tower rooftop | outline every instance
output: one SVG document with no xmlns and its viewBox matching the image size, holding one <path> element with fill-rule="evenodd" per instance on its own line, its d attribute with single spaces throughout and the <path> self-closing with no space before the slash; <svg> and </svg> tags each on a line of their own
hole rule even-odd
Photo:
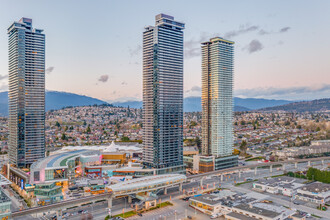
<svg viewBox="0 0 330 220">
<path fill-rule="evenodd" d="M 27 25 L 32 26 L 32 19 L 23 17 L 19 20 L 19 23 L 23 23 Z"/>
</svg>

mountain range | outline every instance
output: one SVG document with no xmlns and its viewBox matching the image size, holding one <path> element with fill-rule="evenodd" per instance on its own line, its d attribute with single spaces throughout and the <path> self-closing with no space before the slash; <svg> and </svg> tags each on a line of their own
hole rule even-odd
<svg viewBox="0 0 330 220">
<path fill-rule="evenodd" d="M 315 110 L 316 111 L 322 109 L 330 109 L 329 105 L 330 99 L 324 99 L 311 101 L 299 102 L 294 102 L 286 100 L 260 99 L 256 98 L 242 98 L 234 97 L 234 111 L 245 111 L 261 109 L 265 111 L 278 110 L 297 111 L 301 111 L 298 109 L 303 109 L 311 111 Z M 82 95 L 72 93 L 53 91 L 46 91 L 46 111 L 51 110 L 55 110 L 70 106 L 82 106 L 108 104 L 110 103 L 98 99 Z M 201 97 L 188 97 L 184 99 L 184 112 L 192 112 L 201 111 Z M 7 116 L 8 114 L 8 92 L 0 92 L 0 115 Z M 115 106 L 137 108 L 142 108 L 142 101 L 126 101 L 124 102 L 112 102 L 111 104 Z"/>
<path fill-rule="evenodd" d="M 46 111 L 51 110 L 55 110 L 70 106 L 85 106 L 97 104 L 98 105 L 104 104 L 108 104 L 108 103 L 98 99 L 89 97 L 87 96 L 64 92 L 50 91 L 46 91 L 46 101 L 45 105 Z M 8 114 L 8 92 L 0 92 L 0 115 L 7 116 Z"/>
<path fill-rule="evenodd" d="M 266 99 L 248 98 L 247 99 L 235 97 L 234 100 L 234 111 L 245 111 L 254 110 L 262 108 L 270 107 L 287 104 L 292 102 L 293 101 L 281 100 L 270 100 Z M 192 112 L 201 111 L 201 97 L 187 97 L 185 98 L 184 99 L 184 111 L 187 112 Z M 129 101 L 125 102 L 112 102 L 111 104 L 115 105 L 116 106 L 138 108 L 142 108 L 142 101 Z"/>
<path fill-rule="evenodd" d="M 308 101 L 296 102 L 288 104 L 260 109 L 260 111 L 281 111 L 300 112 L 304 112 L 308 111 L 312 112 L 323 111 L 330 111 L 330 100 L 328 97 L 327 99 L 323 99 Z"/>
</svg>

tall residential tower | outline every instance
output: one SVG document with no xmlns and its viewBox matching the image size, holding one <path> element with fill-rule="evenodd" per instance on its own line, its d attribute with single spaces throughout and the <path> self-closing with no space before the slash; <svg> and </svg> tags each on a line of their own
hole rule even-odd
<svg viewBox="0 0 330 220">
<path fill-rule="evenodd" d="M 211 39 L 208 42 L 202 43 L 202 155 L 211 155 L 215 157 L 214 165 L 214 169 L 226 168 L 237 164 L 237 156 L 232 156 L 233 144 L 233 72 L 234 50 L 234 42 L 217 37 Z"/>
<path fill-rule="evenodd" d="M 184 23 L 175 21 L 174 17 L 163 14 L 156 15 L 156 25 L 146 27 L 143 36 L 143 132 L 143 158 L 145 166 L 157 169 L 159 174 L 167 172 L 179 172 L 183 170 L 183 35 Z"/>
<path fill-rule="evenodd" d="M 9 157 L 10 163 L 20 167 L 28 167 L 37 160 L 45 156 L 45 36 L 42 29 L 36 29 L 32 27 L 32 19 L 26 18 L 21 18 L 18 22 L 14 22 L 8 29 L 9 45 L 9 136 Z"/>
</svg>

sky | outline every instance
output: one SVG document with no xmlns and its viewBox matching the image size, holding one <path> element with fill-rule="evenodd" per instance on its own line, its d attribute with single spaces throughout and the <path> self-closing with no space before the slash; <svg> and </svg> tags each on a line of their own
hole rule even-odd
<svg viewBox="0 0 330 220">
<path fill-rule="evenodd" d="M 282 0 L 271 1 L 257 0 L 225 0 L 168 0 L 164 1 L 152 0 L 116 0 L 78 0 L 74 1 L 60 0 L 53 1 L 37 0 L 0 0 L 0 91 L 8 90 L 8 43 L 7 28 L 22 17 L 33 18 L 33 27 L 43 29 L 46 36 L 46 90 L 71 92 L 105 100 L 142 100 L 142 35 L 144 27 L 155 23 L 155 15 L 162 13 L 174 16 L 176 20 L 186 23 L 184 34 L 185 48 L 184 69 L 184 91 L 186 97 L 200 95 L 201 73 L 200 43 L 216 36 L 222 37 L 235 41 L 234 94 L 239 97 L 298 100 L 330 98 L 330 40 L 330 1 Z"/>
</svg>

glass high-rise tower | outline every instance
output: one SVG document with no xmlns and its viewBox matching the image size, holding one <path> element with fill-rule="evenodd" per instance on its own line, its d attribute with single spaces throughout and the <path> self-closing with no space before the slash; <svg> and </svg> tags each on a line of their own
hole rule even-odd
<svg viewBox="0 0 330 220">
<path fill-rule="evenodd" d="M 183 169 L 183 35 L 184 23 L 175 21 L 174 17 L 163 14 L 156 15 L 156 22 L 155 26 L 148 26 L 143 33 L 143 130 L 143 156 L 144 164 L 148 167 L 156 168 L 158 173 L 171 172 L 177 172 Z"/>
<path fill-rule="evenodd" d="M 202 154 L 215 156 L 215 158 L 221 158 L 231 156 L 233 148 L 233 72 L 234 50 L 234 42 L 218 37 L 210 39 L 208 42 L 202 43 Z M 217 169 L 217 162 L 222 163 L 223 167 L 232 166 L 233 161 L 236 161 L 236 157 L 233 158 L 221 159 L 215 161 L 215 169 Z"/>
<path fill-rule="evenodd" d="M 42 29 L 32 28 L 32 19 L 26 18 L 22 18 L 18 22 L 14 22 L 8 29 L 9 45 L 9 111 L 9 162 L 19 167 L 29 167 L 32 163 L 41 158 L 45 157 L 45 36 Z"/>
</svg>

